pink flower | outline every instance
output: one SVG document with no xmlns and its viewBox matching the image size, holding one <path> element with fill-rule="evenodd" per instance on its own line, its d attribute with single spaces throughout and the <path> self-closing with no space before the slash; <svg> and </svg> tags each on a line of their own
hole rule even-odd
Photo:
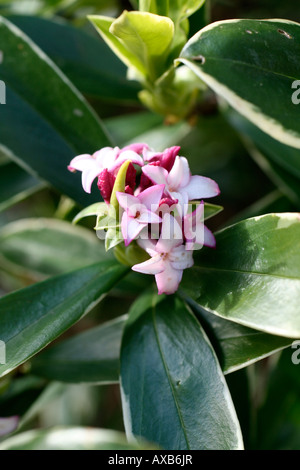
<svg viewBox="0 0 300 470">
<path fill-rule="evenodd" d="M 201 202 L 195 211 L 189 214 L 185 215 L 183 221 L 184 231 L 184 235 L 186 243 L 186 249 L 189 250 L 201 249 L 204 245 L 215 249 L 216 243 L 215 238 L 211 231 L 204 225 L 204 202 Z"/>
<path fill-rule="evenodd" d="M 192 266 L 193 262 L 192 251 L 187 251 L 183 243 L 183 234 L 180 226 L 173 216 L 169 214 L 164 214 L 163 219 L 161 233 L 160 237 L 157 243 L 149 239 L 145 240 L 139 239 L 138 244 L 147 251 L 151 258 L 144 262 L 133 266 L 132 269 L 135 271 L 146 274 L 154 274 L 159 294 L 172 294 L 176 292 L 180 283 L 182 278 L 183 270 Z"/>
<path fill-rule="evenodd" d="M 123 214 L 121 224 L 121 229 L 124 240 L 125 246 L 128 246 L 132 240 L 136 238 L 147 225 L 152 223 L 156 224 L 161 222 L 161 218 L 155 213 L 158 208 L 164 189 L 164 185 L 156 185 L 147 189 L 136 196 L 120 192 L 116 193 L 117 198 L 120 205 L 125 211 Z"/>
<path fill-rule="evenodd" d="M 217 196 L 220 192 L 219 188 L 216 182 L 209 178 L 197 175 L 193 176 L 191 175 L 187 159 L 184 157 L 176 156 L 174 164 L 170 172 L 161 166 L 147 165 L 142 168 L 143 174 L 147 176 L 154 184 L 165 184 L 165 194 L 174 200 L 178 200 L 184 215 L 186 213 L 189 201 Z"/>
<path fill-rule="evenodd" d="M 149 164 L 152 166 L 160 166 L 164 168 L 168 171 L 170 171 L 174 165 L 175 159 L 180 149 L 179 145 L 167 149 L 163 152 L 158 153 L 145 148 L 143 152 L 143 157 L 145 162 L 150 162 Z M 140 182 L 140 186 L 137 192 L 142 191 L 148 187 L 149 187 L 154 183 L 143 173 L 142 173 Z"/>
<path fill-rule="evenodd" d="M 113 148 L 109 147 L 102 148 L 101 150 L 97 151 L 92 155 L 86 154 L 79 155 L 73 159 L 68 167 L 69 171 L 75 171 L 77 170 L 82 172 L 82 184 L 83 188 L 87 193 L 91 193 L 91 187 L 95 178 L 101 174 L 103 170 L 107 170 L 115 176 L 115 173 L 125 161 L 129 160 L 133 163 L 143 167 L 144 163 L 144 160 L 136 151 L 142 152 L 144 148 L 148 148 L 147 144 L 134 144 L 121 149 L 118 147 Z"/>
<path fill-rule="evenodd" d="M 154 152 L 147 149 L 144 150 L 143 154 L 144 160 L 152 163 L 153 162 L 159 162 L 161 167 L 165 168 L 168 172 L 169 171 L 171 170 L 174 164 L 176 157 L 180 151 L 180 147 L 178 146 L 174 146 L 172 147 L 167 149 L 160 153 Z"/>
<path fill-rule="evenodd" d="M 209 178 L 191 174 L 187 159 L 179 155 L 180 147 L 174 146 L 160 152 L 151 151 L 147 144 L 138 143 L 127 146 L 122 149 L 106 147 L 90 155 L 80 155 L 72 160 L 69 167 L 70 171 L 81 170 L 83 189 L 89 193 L 94 179 L 98 176 L 98 187 L 104 200 L 108 205 L 109 219 L 105 227 L 102 220 L 96 227 L 109 228 L 106 234 L 107 250 L 113 247 L 123 239 L 126 248 L 133 240 L 132 253 L 125 249 L 123 254 L 131 265 L 135 263 L 137 244 L 146 251 L 150 257 L 147 261 L 131 266 L 134 271 L 154 275 L 159 294 L 172 294 L 176 292 L 181 281 L 184 270 L 193 266 L 193 251 L 207 246 L 215 249 L 216 241 L 214 236 L 204 223 L 204 202 L 197 201 L 196 209 L 190 213 L 189 201 L 215 197 L 220 193 L 217 183 Z M 112 221 L 115 202 L 110 204 L 119 169 L 128 159 L 131 164 L 127 165 L 126 177 L 122 174 L 118 181 L 118 190 L 116 196 L 122 213 L 120 217 L 116 217 L 117 222 Z M 135 164 L 143 168 L 137 178 L 137 170 Z M 122 251 L 118 251 L 123 261 Z M 113 233 L 113 228 L 118 229 Z"/>
</svg>

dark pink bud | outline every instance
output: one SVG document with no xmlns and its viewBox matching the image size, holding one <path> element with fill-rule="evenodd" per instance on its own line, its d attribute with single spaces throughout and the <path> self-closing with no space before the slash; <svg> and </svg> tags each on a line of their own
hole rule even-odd
<svg viewBox="0 0 300 470">
<path fill-rule="evenodd" d="M 98 181 L 97 185 L 103 198 L 106 203 L 109 203 L 110 201 L 111 196 L 113 188 L 115 182 L 115 178 L 113 174 L 111 173 L 106 169 L 104 169 L 100 174 L 98 177 Z"/>
<path fill-rule="evenodd" d="M 130 163 L 127 170 L 126 177 L 126 181 L 125 185 L 131 188 L 133 194 L 135 188 L 136 180 L 136 170 L 133 164 L 131 163 Z"/>
<path fill-rule="evenodd" d="M 140 193 L 149 187 L 153 186 L 153 182 L 143 173 L 141 174 L 140 185 Z M 155 161 L 150 163 L 149 164 L 149 165 L 154 166 L 161 166 L 160 163 L 160 161 Z"/>
<path fill-rule="evenodd" d="M 169 206 L 169 207 L 173 206 L 173 205 L 178 203 L 178 199 L 173 199 L 169 197 L 164 197 L 166 198 L 162 198 L 159 204 L 159 208 L 160 207 L 165 204 Z"/>
<path fill-rule="evenodd" d="M 134 190 L 128 185 L 126 186 L 125 187 L 125 193 L 127 194 L 132 195 L 134 194 Z"/>
<path fill-rule="evenodd" d="M 141 174 L 140 185 L 140 192 L 141 192 L 148 188 L 153 184 L 149 178 L 143 173 Z"/>
<path fill-rule="evenodd" d="M 176 157 L 178 154 L 180 150 L 180 146 L 173 146 L 173 147 L 166 149 L 163 153 L 160 160 L 161 162 L 161 166 L 167 170 L 169 172 L 170 172 L 174 164 Z"/>
</svg>

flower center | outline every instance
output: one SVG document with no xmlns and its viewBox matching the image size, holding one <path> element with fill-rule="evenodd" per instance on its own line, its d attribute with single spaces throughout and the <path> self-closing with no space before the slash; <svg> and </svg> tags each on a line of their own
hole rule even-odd
<svg viewBox="0 0 300 470">
<path fill-rule="evenodd" d="M 137 211 L 135 217 L 135 218 L 139 218 L 141 214 L 140 215 L 140 211 Z"/>
</svg>

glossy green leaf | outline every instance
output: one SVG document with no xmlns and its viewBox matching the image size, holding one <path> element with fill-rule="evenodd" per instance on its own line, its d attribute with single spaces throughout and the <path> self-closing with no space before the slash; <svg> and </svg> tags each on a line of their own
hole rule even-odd
<svg viewBox="0 0 300 470">
<path fill-rule="evenodd" d="M 113 321 L 79 334 L 45 351 L 33 359 L 30 371 L 38 376 L 57 381 L 77 383 L 77 382 L 110 383 L 119 381 L 119 359 L 122 336 L 127 317 L 123 316 Z M 193 303 L 191 307 L 198 315 L 216 349 L 223 373 L 228 374 L 245 367 L 287 347 L 292 344 L 293 339 L 286 338 L 267 334 L 218 317 L 200 308 L 197 304 Z"/>
<path fill-rule="evenodd" d="M 113 293 L 117 296 L 115 297 L 120 297 L 130 299 L 136 298 L 141 292 L 146 290 L 151 284 L 152 286 L 152 281 L 151 276 L 147 275 L 143 275 L 135 272 L 131 270 L 125 278 L 114 288 Z M 114 248 L 114 255 L 116 250 Z"/>
<path fill-rule="evenodd" d="M 121 352 L 121 381 L 123 406 L 127 435 L 141 436 L 167 450 L 234 449 L 243 447 L 239 426 L 229 392 L 214 352 L 204 332 L 194 316 L 183 302 L 174 296 L 154 296 L 150 294 L 139 299 L 132 309 L 124 333 Z"/>
<path fill-rule="evenodd" d="M 148 12 L 155 15 L 159 15 L 162 17 L 168 17 L 173 23 L 173 38 L 170 50 L 169 51 L 169 66 L 175 58 L 177 58 L 188 37 L 189 27 L 189 23 L 187 19 L 205 0 L 172 0 L 172 3 L 168 0 L 147 0 L 139 2 L 139 10 L 143 12 Z M 147 93 L 145 89 L 139 96 L 142 102 L 151 109 L 158 110 L 161 105 L 161 101 L 165 101 L 169 92 L 170 98 L 174 100 L 174 96 L 177 95 L 177 102 L 178 100 L 178 95 L 184 94 L 183 88 L 178 92 L 170 87 L 165 87 L 162 94 L 159 94 L 155 99 L 156 89 L 154 93 Z M 186 105 L 188 105 L 185 95 L 182 98 L 186 101 Z M 181 111 L 180 116 L 184 115 Z M 164 112 L 161 114 L 169 114 Z"/>
<path fill-rule="evenodd" d="M 201 79 L 234 108 L 263 131 L 282 143 L 300 149 L 300 136 L 299 113 L 298 107 L 292 101 L 292 84 L 300 78 L 300 66 L 298 58 L 300 54 L 300 25 L 291 21 L 278 19 L 266 20 L 246 20 L 237 19 L 217 22 L 207 26 L 192 37 L 182 51 L 180 61 L 191 68 Z"/>
<path fill-rule="evenodd" d="M 113 227 L 109 227 L 106 233 L 105 242 L 105 247 L 106 251 L 108 251 L 122 243 L 124 239 L 123 239 L 120 228 L 119 226 L 115 226 Z"/>
<path fill-rule="evenodd" d="M 249 141 L 245 143 L 250 155 L 261 169 L 280 190 L 284 194 L 297 206 L 295 207 L 300 207 L 300 187 L 299 180 L 298 176 L 293 174 L 282 166 L 268 157 L 259 150 L 257 149 L 258 148 Z"/>
<path fill-rule="evenodd" d="M 95 230 L 99 231 L 103 230 L 112 229 L 119 229 L 121 225 L 119 224 L 121 223 L 117 222 L 115 218 L 107 215 L 99 215 L 97 218 L 96 227 L 95 225 Z"/>
<path fill-rule="evenodd" d="M 288 213 L 284 214 L 271 214 L 242 221 L 219 232 L 216 237 L 217 241 L 216 250 L 203 249 L 194 254 L 195 266 L 185 272 L 181 286 L 184 292 L 205 309 L 220 316 L 249 327 L 271 334 L 293 338 L 300 337 L 300 320 L 299 313 L 300 291 L 300 217 L 298 213 Z"/>
<path fill-rule="evenodd" d="M 204 216 L 203 221 L 207 220 L 213 217 L 223 211 L 224 208 L 222 206 L 216 205 L 209 203 L 204 203 Z M 189 206 L 187 212 L 191 214 L 192 212 L 196 210 L 199 205 L 200 204 L 204 202 L 199 200 L 194 200 L 189 203 Z"/>
<path fill-rule="evenodd" d="M 108 211 L 108 207 L 106 203 L 102 202 L 103 203 L 95 203 L 85 208 L 77 214 L 73 221 L 74 224 L 77 223 L 84 218 L 91 216 L 107 215 Z"/>
<path fill-rule="evenodd" d="M 152 80 L 154 80 L 163 74 L 168 52 L 173 39 L 174 29 L 174 24 L 169 18 L 160 16 L 145 12 L 131 11 L 132 12 L 124 11 L 120 17 L 116 19 L 99 16 L 90 16 L 89 18 L 103 38 L 115 53 L 125 64 L 128 68 L 134 68 L 140 77 L 148 77 Z M 155 36 L 152 32 L 155 31 Z"/>
<path fill-rule="evenodd" d="M 226 116 L 234 127 L 241 133 L 245 140 L 245 144 L 248 149 L 250 154 L 262 169 L 270 178 L 289 198 L 297 203 L 300 201 L 300 150 L 283 144 L 279 142 L 263 132 L 250 122 L 237 113 L 232 110 L 226 110 Z"/>
<path fill-rule="evenodd" d="M 144 66 L 131 50 L 129 50 L 118 38 L 114 36 L 110 30 L 111 26 L 116 19 L 108 17 L 99 15 L 92 15 L 88 17 L 89 19 L 103 39 L 115 54 L 128 68 L 133 67 L 141 74 L 144 75 L 146 72 Z"/>
<path fill-rule="evenodd" d="M 51 275 L 62 274 L 94 263 L 103 260 L 107 260 L 109 256 L 105 253 L 104 244 L 97 238 L 96 234 L 82 227 L 72 226 L 70 223 L 53 219 L 24 219 L 8 224 L 0 230 L 0 252 L 1 268 L 19 277 L 30 280 L 40 280 Z"/>
<path fill-rule="evenodd" d="M 112 321 L 85 331 L 53 346 L 34 358 L 31 364 L 30 372 L 35 375 L 56 381 L 74 383 L 82 382 L 95 383 L 109 383 L 118 382 L 119 378 L 119 362 L 121 342 L 124 327 L 127 316 L 122 316 Z"/>
<path fill-rule="evenodd" d="M 77 201 L 86 205 L 96 201 L 99 197 L 88 196 L 82 189 L 80 181 L 80 175 L 73 175 L 67 169 L 69 162 L 75 155 L 83 153 L 92 153 L 100 148 L 111 144 L 97 116 L 77 90 L 47 56 L 23 33 L 14 25 L 1 17 L 0 22 L 0 32 L 1 54 L 3 58 L 0 65 L 0 77 L 6 83 L 7 101 L 6 105 L 0 107 L 1 126 L 0 131 L 0 145 L 10 150 L 12 157 L 21 165 L 40 178 L 50 183 L 56 188 Z"/>
<path fill-rule="evenodd" d="M 204 207 L 204 220 L 207 220 L 215 216 L 221 212 L 222 212 L 224 208 L 222 206 L 209 203 L 205 202 Z"/>
<path fill-rule="evenodd" d="M 139 11 L 145 12 L 149 12 L 155 14 L 164 16 L 168 16 L 169 12 L 169 0 L 139 0 Z"/>
<path fill-rule="evenodd" d="M 139 10 L 141 11 L 150 12 L 159 15 L 165 16 L 169 16 L 174 22 L 181 21 L 186 18 L 190 16 L 199 9 L 205 2 L 205 0 L 170 0 L 139 0 Z"/>
<path fill-rule="evenodd" d="M 202 324 L 205 326 L 206 331 L 215 347 L 222 369 L 225 374 L 229 374 L 267 357 L 291 345 L 294 340 L 292 339 L 267 334 L 260 331 L 245 327 L 234 322 L 226 320 L 200 308 L 194 301 L 191 306 L 194 312 L 198 314 Z"/>
<path fill-rule="evenodd" d="M 8 162 L 0 166 L 0 212 L 17 203 L 20 202 L 43 188 L 45 186 L 34 177 L 12 162 Z"/>
<path fill-rule="evenodd" d="M 273 161 L 300 179 L 300 150 L 283 144 L 274 139 L 267 134 L 263 132 L 256 126 L 232 110 L 225 113 L 229 120 L 238 131 L 250 139 L 264 155 L 268 156 Z"/>
<path fill-rule="evenodd" d="M 0 376 L 5 375 L 32 357 L 80 319 L 94 307 L 109 290 L 124 276 L 127 270 L 114 261 L 100 263 L 53 278 L 9 294 L 0 299 L 0 323 L 1 339 L 6 345 L 6 364 L 0 366 Z"/>
<path fill-rule="evenodd" d="M 140 62 L 141 66 L 140 70 L 144 70 L 144 74 L 153 81 L 165 72 L 166 61 L 170 46 L 173 40 L 174 30 L 174 24 L 171 19 L 165 16 L 155 15 L 147 12 L 143 12 L 131 11 L 133 12 L 124 11 L 120 17 L 113 22 L 110 28 L 110 32 L 119 39 L 136 58 Z"/>
<path fill-rule="evenodd" d="M 197 11 L 197 10 L 201 8 L 205 2 L 205 0 L 171 0 L 169 3 L 169 16 L 172 18 L 174 22 L 179 21 L 181 21 L 187 18 Z"/>
<path fill-rule="evenodd" d="M 46 430 L 28 431 L 12 437 L 6 440 L 0 444 L 0 450 L 81 450 L 131 450 L 154 449 L 154 447 L 149 444 L 138 443 L 134 444 L 128 443 L 125 436 L 121 433 L 104 429 L 77 427 L 58 427 Z"/>
<path fill-rule="evenodd" d="M 135 242 L 126 247 L 123 245 L 118 245 L 114 250 L 114 254 L 116 258 L 121 263 L 127 266 L 131 267 L 136 264 L 142 263 L 148 260 L 149 256 L 144 249 L 138 246 L 136 242 Z"/>
<path fill-rule="evenodd" d="M 126 78 L 126 68 L 107 46 L 104 42 L 81 29 L 74 27 L 60 19 L 59 22 L 38 17 L 10 15 L 9 20 L 17 26 L 35 42 L 56 64 L 80 91 L 86 95 L 125 104 L 138 101 L 137 94 L 140 88 L 137 82 L 131 81 Z"/>
</svg>

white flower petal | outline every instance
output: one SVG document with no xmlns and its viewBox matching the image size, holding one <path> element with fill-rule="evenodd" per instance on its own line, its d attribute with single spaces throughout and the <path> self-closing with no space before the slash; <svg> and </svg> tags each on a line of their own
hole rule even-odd
<svg viewBox="0 0 300 470">
<path fill-rule="evenodd" d="M 171 192 L 169 193 L 172 199 L 178 200 L 178 202 L 176 205 L 176 207 L 178 211 L 180 216 L 182 217 L 186 214 L 187 214 L 189 206 L 189 200 L 188 195 L 184 188 L 179 190 L 181 192 Z"/>
<path fill-rule="evenodd" d="M 156 246 L 156 250 L 162 253 L 168 253 L 175 247 L 182 244 L 183 239 L 182 228 L 174 217 L 167 213 L 163 215 L 163 219 L 160 238 Z"/>
<path fill-rule="evenodd" d="M 163 272 L 155 275 L 156 282 L 158 289 L 158 294 L 172 294 L 176 292 L 181 281 L 183 272 L 182 270 L 173 269 L 170 263 L 165 263 L 165 268 Z"/>
<path fill-rule="evenodd" d="M 193 200 L 198 199 L 214 197 L 220 194 L 220 190 L 216 182 L 209 178 L 201 176 L 195 175 L 190 178 L 189 184 L 183 189 L 187 192 L 189 200 Z"/>
<path fill-rule="evenodd" d="M 149 274 L 155 275 L 163 272 L 165 268 L 164 262 L 162 260 L 160 255 L 158 253 L 158 255 L 142 263 L 133 266 L 132 269 L 133 270 L 140 273 Z"/>
<path fill-rule="evenodd" d="M 91 155 L 87 154 L 83 154 L 73 158 L 68 167 L 70 169 L 81 171 L 89 170 L 94 168 L 98 168 L 97 162 L 96 161 Z"/>
<path fill-rule="evenodd" d="M 167 185 L 168 171 L 163 168 L 158 166 L 148 165 L 147 165 L 142 168 L 143 173 L 154 183 L 159 185 L 163 184 L 166 185 L 166 189 L 167 189 Z"/>
<path fill-rule="evenodd" d="M 102 171 L 102 169 L 95 167 L 89 170 L 84 170 L 82 173 L 82 185 L 85 192 L 90 193 L 91 193 L 91 189 L 94 179 L 98 176 L 99 176 Z"/>
<path fill-rule="evenodd" d="M 140 212 L 147 209 L 143 206 L 142 206 L 138 198 L 132 195 L 125 193 L 120 192 L 116 192 L 116 196 L 119 203 L 121 207 L 125 210 L 129 211 L 131 216 L 134 218 L 138 210 Z"/>
<path fill-rule="evenodd" d="M 124 237 L 125 246 L 128 246 L 131 242 L 131 241 L 135 239 L 143 229 L 145 225 L 146 224 L 139 223 L 137 219 L 129 217 L 128 216 L 127 212 L 125 212 L 122 217 L 121 228 L 123 239 Z"/>
<path fill-rule="evenodd" d="M 192 251 L 187 251 L 184 245 L 181 245 L 181 246 L 174 248 L 170 254 L 169 255 L 169 259 L 171 264 L 174 269 L 183 270 L 189 268 L 194 264 Z"/>
<path fill-rule="evenodd" d="M 129 161 L 140 166 L 143 166 L 144 164 L 143 158 L 140 156 L 135 152 L 131 150 L 126 150 L 122 152 L 118 155 L 118 156 L 110 166 L 109 168 L 112 172 L 113 171 L 121 166 L 124 162 L 129 160 Z"/>
<path fill-rule="evenodd" d="M 156 224 L 161 222 L 161 218 L 156 214 L 148 210 L 144 210 L 140 215 L 137 219 L 140 223 L 150 224 L 152 223 Z"/>
<path fill-rule="evenodd" d="M 104 169 L 105 168 L 110 170 L 110 167 L 114 164 L 119 148 L 117 147 L 114 148 L 110 147 L 104 147 L 98 151 L 93 154 L 93 156 L 96 160 L 99 166 L 100 166 Z"/>
<path fill-rule="evenodd" d="M 178 189 L 187 186 L 190 180 L 191 174 L 190 176 L 190 171 L 187 159 L 184 157 L 176 156 L 174 164 L 168 176 L 168 184 L 171 191 L 178 191 Z"/>
</svg>

